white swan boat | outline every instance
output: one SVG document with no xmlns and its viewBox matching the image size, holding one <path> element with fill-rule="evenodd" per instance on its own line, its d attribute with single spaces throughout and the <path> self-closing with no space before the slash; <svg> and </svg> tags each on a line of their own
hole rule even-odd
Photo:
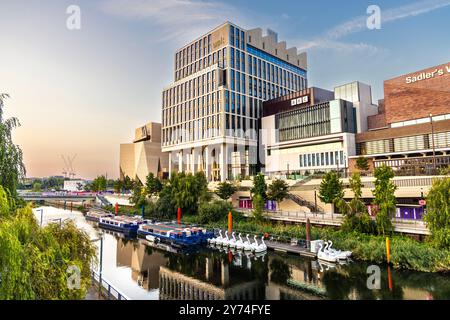
<svg viewBox="0 0 450 320">
<path fill-rule="evenodd" d="M 336 255 L 334 255 L 331 253 L 326 251 L 325 248 L 328 247 L 328 242 L 324 248 L 322 244 L 319 244 L 319 249 L 317 255 L 318 259 L 321 260 L 329 262 L 336 262 L 339 260 Z"/>
</svg>

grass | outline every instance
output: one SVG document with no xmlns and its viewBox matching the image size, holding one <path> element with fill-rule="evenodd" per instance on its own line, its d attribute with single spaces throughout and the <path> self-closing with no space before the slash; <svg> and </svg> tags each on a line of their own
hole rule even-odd
<svg viewBox="0 0 450 320">
<path fill-rule="evenodd" d="M 426 272 L 450 272 L 450 250 L 443 250 L 435 248 L 430 242 L 420 242 L 406 236 L 398 235 L 391 236 L 391 263 L 395 269 L 405 269 Z M 348 250 L 353 252 L 353 258 L 357 260 L 379 263 L 386 263 L 385 236 L 361 234 L 356 232 L 350 233 L 328 227 L 320 228 L 311 226 L 311 240 L 321 239 L 333 241 L 333 247 L 344 251 Z M 285 225 L 278 223 L 265 222 L 257 223 L 237 215 L 237 219 L 233 224 L 233 229 L 237 232 L 256 234 L 263 234 L 267 233 L 271 236 L 285 238 L 293 238 L 306 239 L 306 227 L 303 225 Z M 224 230 L 227 228 L 227 221 L 221 221 L 207 224 L 206 226 L 210 228 L 220 228 Z M 198 223 L 197 216 L 185 216 L 182 221 L 189 224 Z"/>
</svg>

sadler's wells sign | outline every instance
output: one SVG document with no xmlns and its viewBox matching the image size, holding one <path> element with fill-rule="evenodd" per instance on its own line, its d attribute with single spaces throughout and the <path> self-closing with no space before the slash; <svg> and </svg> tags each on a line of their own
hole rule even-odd
<svg viewBox="0 0 450 320">
<path fill-rule="evenodd" d="M 406 77 L 406 84 L 409 84 L 417 82 L 442 76 L 447 73 L 450 73 L 450 65 L 449 65 L 442 68 L 433 70 L 432 72 L 422 72 L 413 76 L 410 76 Z"/>
</svg>

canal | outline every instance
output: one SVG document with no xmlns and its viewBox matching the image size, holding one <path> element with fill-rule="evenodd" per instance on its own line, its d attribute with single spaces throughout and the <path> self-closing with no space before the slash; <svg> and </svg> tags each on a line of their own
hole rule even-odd
<svg viewBox="0 0 450 320">
<path fill-rule="evenodd" d="M 257 256 L 242 253 L 234 254 L 206 248 L 191 252 L 177 252 L 174 248 L 161 246 L 153 247 L 146 240 L 126 239 L 119 234 L 105 232 L 103 246 L 103 278 L 130 299 L 152 300 L 165 299 L 203 299 L 280 300 L 317 300 L 324 299 L 349 300 L 366 299 L 434 300 L 450 298 L 450 275 L 393 270 L 381 265 L 380 289 L 369 289 L 367 285 L 369 263 L 359 262 L 352 262 L 346 265 L 335 265 L 287 254 L 272 252 Z M 93 224 L 85 220 L 81 212 L 59 209 L 51 207 L 34 208 L 36 218 L 40 221 L 42 208 L 43 224 L 71 219 L 93 239 L 99 238 L 99 229 Z M 100 243 L 95 242 L 98 249 Z"/>
</svg>

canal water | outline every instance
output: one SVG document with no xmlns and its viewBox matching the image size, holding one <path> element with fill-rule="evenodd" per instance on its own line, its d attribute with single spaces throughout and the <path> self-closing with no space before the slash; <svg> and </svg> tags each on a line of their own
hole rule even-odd
<svg viewBox="0 0 450 320">
<path fill-rule="evenodd" d="M 450 299 L 450 275 L 393 270 L 381 265 L 380 289 L 369 289 L 367 284 L 369 263 L 353 262 L 346 265 L 335 265 L 292 255 L 270 252 L 258 256 L 227 252 L 204 248 L 194 252 L 177 252 L 174 248 L 161 246 L 153 247 L 146 240 L 126 239 L 119 234 L 104 231 L 103 254 L 103 278 L 130 299 L 201 299 L 286 300 L 318 300 L 322 299 L 353 300 L 362 299 L 369 300 L 376 299 L 425 300 Z M 50 222 L 59 223 L 60 219 L 71 219 L 93 239 L 99 238 L 100 230 L 92 223 L 85 220 L 81 212 L 59 209 L 51 207 L 43 207 L 43 225 Z M 41 219 L 41 211 L 34 209 L 37 220 Z M 98 248 L 100 242 L 95 242 Z"/>
</svg>

